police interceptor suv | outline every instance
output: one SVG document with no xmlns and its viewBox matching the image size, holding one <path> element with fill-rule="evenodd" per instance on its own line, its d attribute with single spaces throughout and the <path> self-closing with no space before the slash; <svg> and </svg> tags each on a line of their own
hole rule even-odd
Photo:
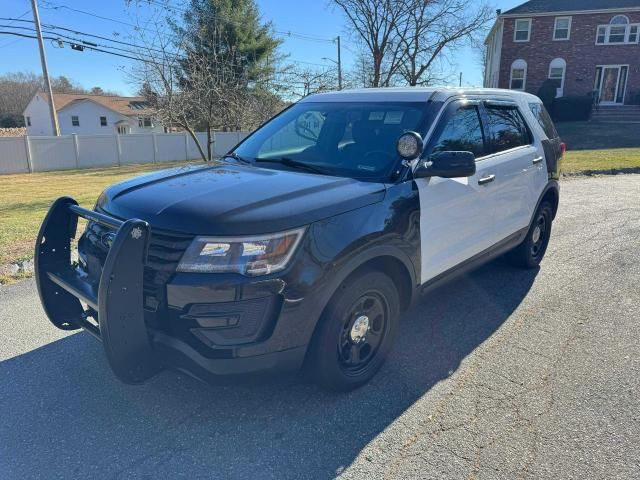
<svg viewBox="0 0 640 480">
<path fill-rule="evenodd" d="M 274 117 L 218 161 L 197 166 L 173 168 L 119 183 L 105 190 L 92 210 L 83 209 L 69 196 L 56 200 L 45 218 L 36 243 L 36 276 L 40 298 L 51 323 L 64 330 L 83 328 L 101 340 L 109 363 L 117 377 L 128 383 L 141 383 L 163 368 L 176 368 L 203 379 L 296 370 L 304 366 L 323 387 L 347 391 L 371 380 L 389 354 L 399 327 L 400 314 L 424 291 L 503 253 L 518 267 L 536 268 L 545 254 L 559 200 L 558 174 L 564 146 L 540 100 L 530 94 L 505 90 L 404 88 L 343 91 L 308 96 Z M 78 243 L 78 261 L 71 261 L 71 241 L 75 236 L 79 216 L 89 221 Z"/>
</svg>

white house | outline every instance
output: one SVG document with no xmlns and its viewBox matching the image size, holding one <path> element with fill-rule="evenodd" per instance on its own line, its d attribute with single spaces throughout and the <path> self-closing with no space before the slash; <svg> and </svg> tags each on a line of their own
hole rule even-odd
<svg viewBox="0 0 640 480">
<path fill-rule="evenodd" d="M 61 134 L 101 134 L 162 133 L 165 129 L 153 116 L 152 112 L 142 97 L 126 97 L 102 95 L 72 94 L 54 94 L 54 99 Z M 53 135 L 49 110 L 48 96 L 44 93 L 36 93 L 23 112 L 26 127 L 28 135 L 36 136 L 41 135 Z"/>
</svg>

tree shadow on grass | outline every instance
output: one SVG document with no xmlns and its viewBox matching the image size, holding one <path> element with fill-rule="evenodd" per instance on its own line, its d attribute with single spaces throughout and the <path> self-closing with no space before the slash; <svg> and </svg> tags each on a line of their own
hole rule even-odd
<svg viewBox="0 0 640 480">
<path fill-rule="evenodd" d="M 208 386 L 175 372 L 164 372 L 143 386 L 124 386 L 113 379 L 99 343 L 82 332 L 0 363 L 2 387 L 0 394 L 0 478 L 54 477 L 59 478 L 146 477 L 231 478 L 328 478 L 350 465 L 362 449 L 437 383 L 453 374 L 463 359 L 501 326 L 528 293 L 538 271 L 516 271 L 498 261 L 432 292 L 404 316 L 394 353 L 372 383 L 350 394 L 331 394 L 293 379 L 259 385 Z"/>
</svg>

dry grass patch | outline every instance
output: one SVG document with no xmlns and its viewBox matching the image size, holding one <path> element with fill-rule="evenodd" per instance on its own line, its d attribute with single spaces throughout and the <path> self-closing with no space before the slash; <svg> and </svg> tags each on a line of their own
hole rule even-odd
<svg viewBox="0 0 640 480">
<path fill-rule="evenodd" d="M 81 205 L 92 207 L 100 193 L 108 186 L 128 178 L 152 171 L 179 165 L 184 165 L 189 162 L 173 162 L 175 163 L 149 164 L 95 169 L 49 172 L 29 174 L 0 175 L 0 285 L 25 275 L 23 273 L 12 275 L 10 265 L 32 258 L 35 238 L 41 223 L 50 205 L 56 198 L 66 195 L 74 197 Z"/>
</svg>

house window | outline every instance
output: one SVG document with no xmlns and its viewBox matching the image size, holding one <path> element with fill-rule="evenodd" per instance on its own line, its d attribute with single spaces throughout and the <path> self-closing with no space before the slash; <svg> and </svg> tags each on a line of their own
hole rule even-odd
<svg viewBox="0 0 640 480">
<path fill-rule="evenodd" d="M 553 40 L 569 40 L 570 36 L 571 22 L 571 17 L 556 17 L 555 20 L 554 29 Z"/>
<path fill-rule="evenodd" d="M 127 134 L 128 132 L 128 128 L 125 126 L 118 126 L 117 129 L 118 134 L 123 135 Z"/>
<path fill-rule="evenodd" d="M 628 18 L 623 15 L 617 15 L 613 17 L 608 25 L 598 25 L 597 32 L 596 44 L 600 45 L 605 44 L 634 44 L 638 43 L 639 37 L 640 24 L 630 24 Z"/>
<path fill-rule="evenodd" d="M 530 38 L 531 24 L 531 19 L 515 19 L 514 40 L 516 42 L 528 42 Z"/>
<path fill-rule="evenodd" d="M 27 126 L 31 126 L 31 121 L 30 116 L 26 116 L 26 124 Z"/>
<path fill-rule="evenodd" d="M 79 117 L 77 116 L 72 116 L 71 118 L 72 126 L 78 126 L 80 125 L 79 121 Z"/>
<path fill-rule="evenodd" d="M 138 117 L 138 124 L 139 128 L 150 128 L 153 126 L 151 117 Z"/>
<path fill-rule="evenodd" d="M 515 90 L 524 90 L 526 85 L 527 64 L 524 60 L 520 59 L 513 62 L 511 69 L 510 89 Z"/>
<path fill-rule="evenodd" d="M 563 91 L 565 78 L 566 68 L 566 61 L 561 58 L 556 58 L 550 63 L 549 72 L 548 78 L 553 82 L 557 90 L 556 92 L 556 96 L 559 97 L 563 95 Z"/>
<path fill-rule="evenodd" d="M 105 116 L 100 116 L 100 125 L 103 126 L 107 126 L 107 117 Z"/>
</svg>

